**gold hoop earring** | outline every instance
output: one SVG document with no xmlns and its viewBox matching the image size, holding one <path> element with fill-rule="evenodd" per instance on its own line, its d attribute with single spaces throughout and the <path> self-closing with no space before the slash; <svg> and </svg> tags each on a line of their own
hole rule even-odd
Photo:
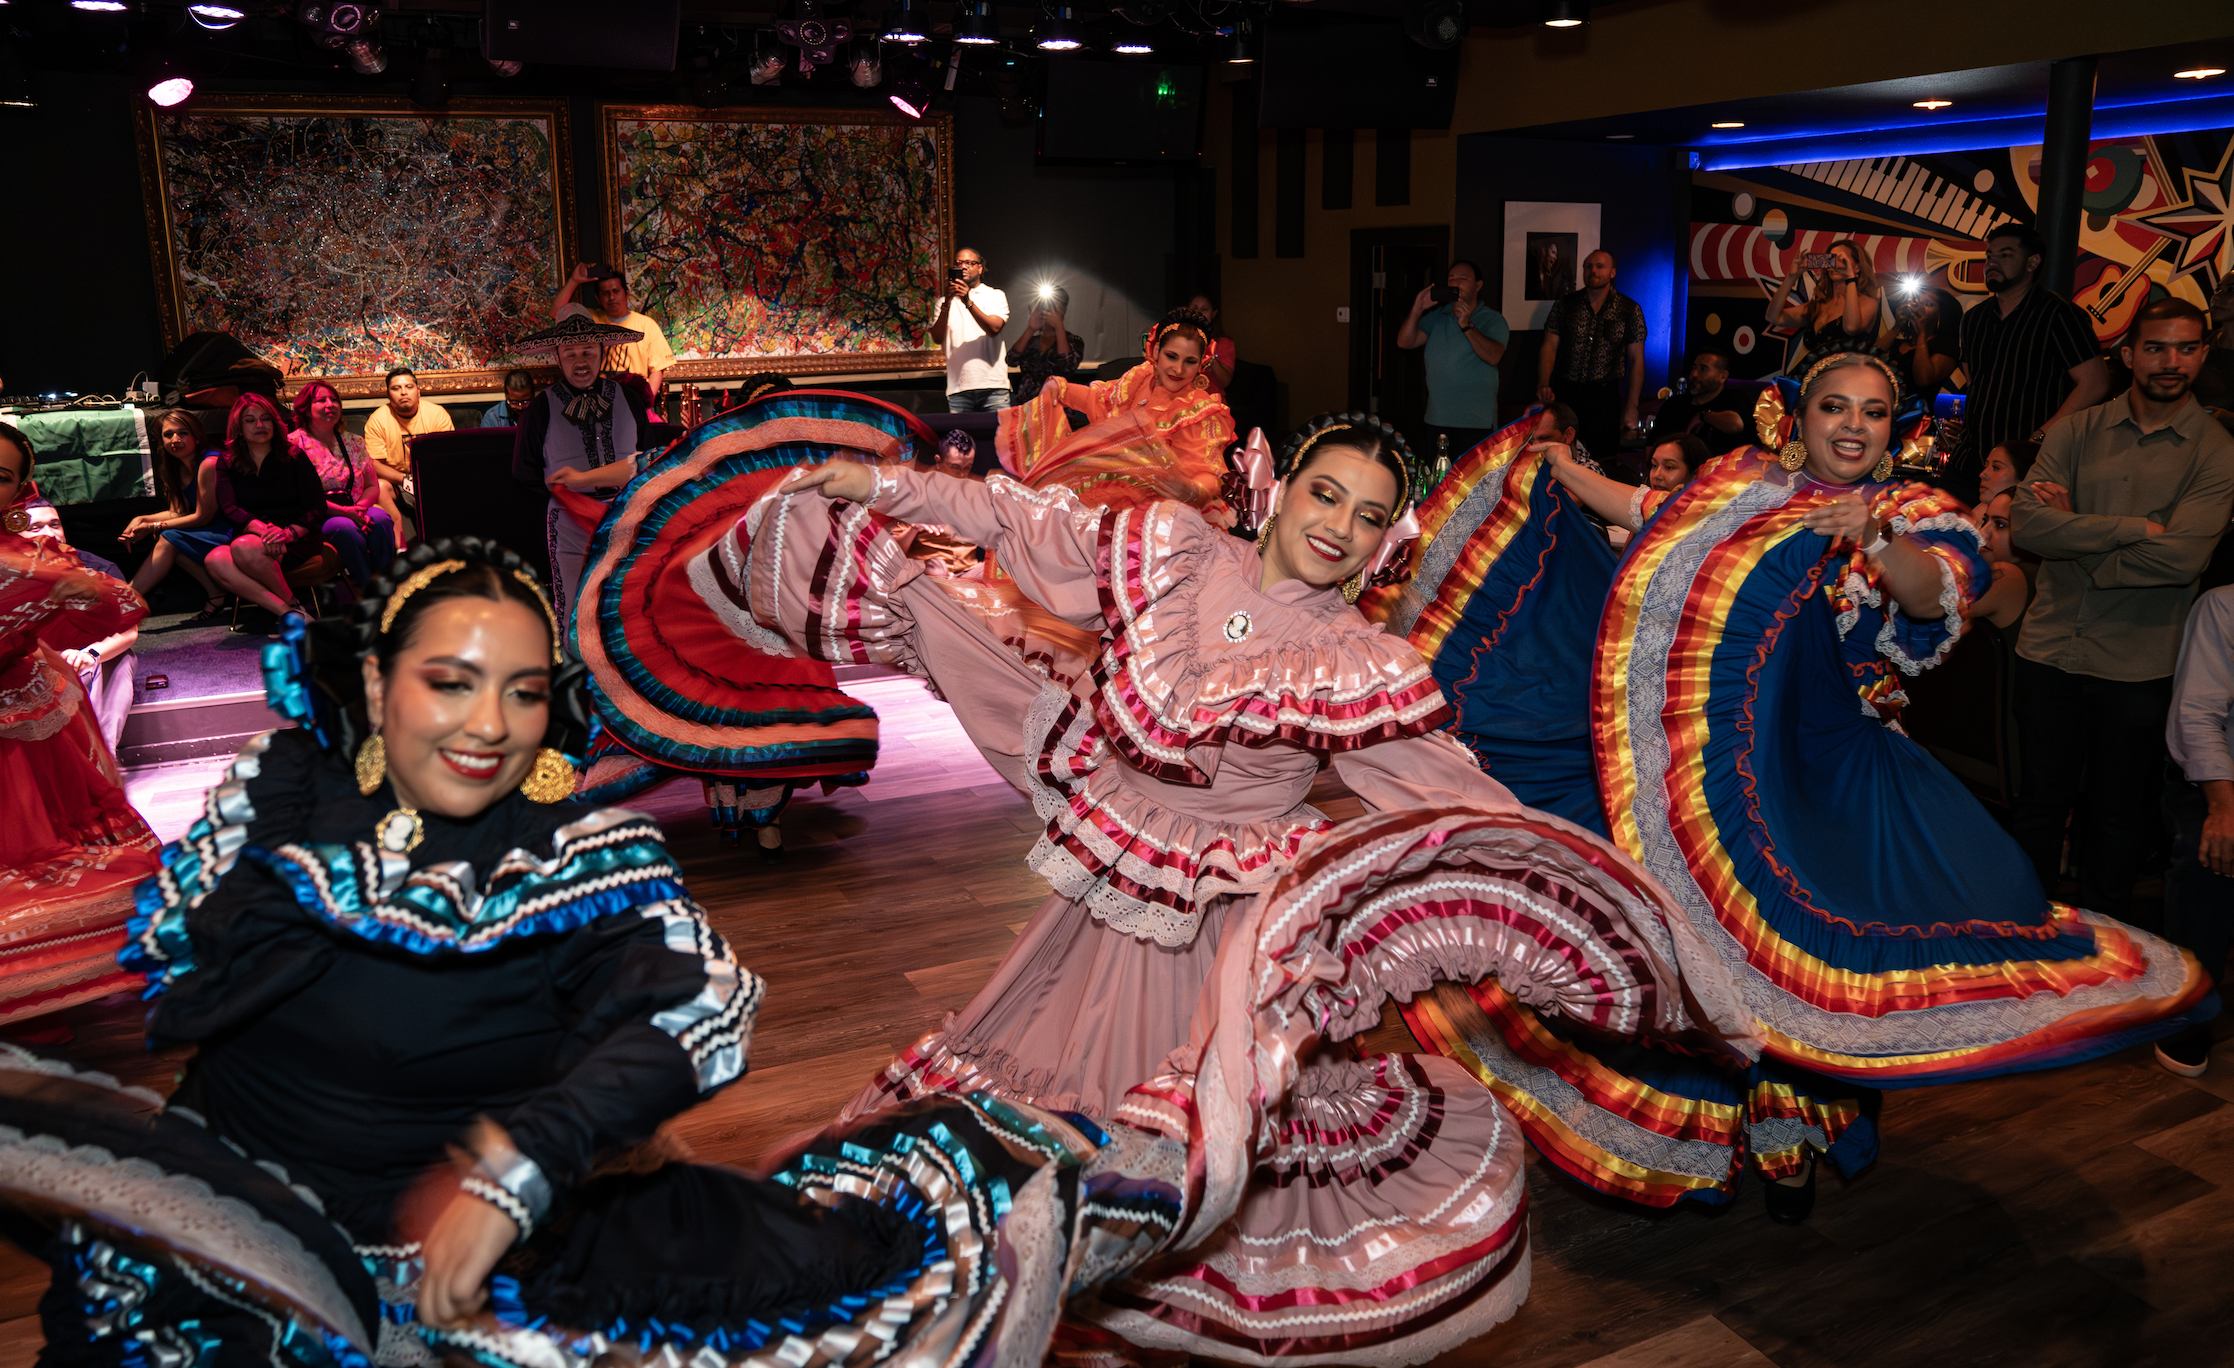
<svg viewBox="0 0 2234 1368">
<path fill-rule="evenodd" d="M 1796 472 L 1804 465 L 1807 455 L 1807 448 L 1803 441 L 1795 439 L 1788 442 L 1780 449 L 1778 459 L 1782 468 L 1788 471 Z"/>
<path fill-rule="evenodd" d="M 1896 465 L 1894 453 L 1889 449 L 1872 470 L 1872 478 L 1876 481 L 1881 482 L 1889 480 L 1895 471 Z"/>
<path fill-rule="evenodd" d="M 1268 514 L 1255 542 L 1255 548 L 1261 557 L 1271 538 L 1277 514 Z"/>
<path fill-rule="evenodd" d="M 1364 591 L 1365 585 L 1365 572 L 1361 569 L 1356 575 L 1341 583 L 1340 589 L 1345 601 L 1353 605 L 1358 601 Z"/>
<path fill-rule="evenodd" d="M 370 796 L 380 788 L 386 777 L 384 738 L 376 733 L 362 744 L 354 759 L 355 780 L 361 795 Z"/>
<path fill-rule="evenodd" d="M 537 751 L 533 766 L 518 788 L 524 796 L 539 804 L 550 804 L 562 801 L 573 794 L 576 784 L 576 772 L 560 751 L 544 746 Z"/>
</svg>

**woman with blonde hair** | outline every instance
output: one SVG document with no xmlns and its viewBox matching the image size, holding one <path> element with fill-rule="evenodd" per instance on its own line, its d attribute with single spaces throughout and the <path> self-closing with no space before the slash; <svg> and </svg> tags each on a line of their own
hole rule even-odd
<svg viewBox="0 0 2234 1368">
<path fill-rule="evenodd" d="M 1773 294 L 1765 313 L 1768 327 L 1797 331 L 1801 354 L 1808 362 L 1851 348 L 1873 349 L 1882 324 L 1882 292 L 1866 253 L 1853 239 L 1843 239 L 1830 245 L 1827 267 L 1811 278 L 1805 300 L 1793 298 L 1809 258 L 1801 256 Z"/>
</svg>

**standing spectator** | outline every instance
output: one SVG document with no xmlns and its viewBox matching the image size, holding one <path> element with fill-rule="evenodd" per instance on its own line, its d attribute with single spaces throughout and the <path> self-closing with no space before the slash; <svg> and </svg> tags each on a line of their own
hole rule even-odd
<svg viewBox="0 0 2234 1368">
<path fill-rule="evenodd" d="M 581 517 L 573 510 L 591 503 L 609 503 L 617 490 L 636 475 L 652 420 L 633 384 L 603 364 L 608 350 L 637 341 L 635 333 L 576 313 L 555 326 L 516 340 L 513 348 L 520 353 L 541 352 L 554 357 L 559 377 L 530 406 L 516 430 L 512 469 L 516 481 L 546 495 L 546 527 L 552 600 L 565 636 L 570 633 L 597 516 Z M 562 498 L 561 489 L 583 499 Z"/>
<path fill-rule="evenodd" d="M 2044 560 L 2018 643 L 2016 689 L 2023 781 L 2010 826 L 2052 896 L 2069 816 L 2083 907 L 2119 917 L 2153 834 L 2155 798 L 2161 790 L 2166 719 L 2182 629 L 2196 587 L 2234 508 L 2234 438 L 2206 415 L 2189 391 L 2206 353 L 2202 313 L 2184 301 L 2166 298 L 2142 309 L 2121 352 L 2135 379 L 2128 393 L 2050 424 L 2029 484 L 2017 485 L 2012 503 L 2014 541 Z"/>
<path fill-rule="evenodd" d="M 2194 953 L 2215 985 L 2223 987 L 2234 915 L 2234 584 L 2209 591 L 2197 600 L 2188 619 L 2176 671 L 2166 738 L 2169 761 L 2164 775 L 2163 812 L 2173 836 L 2172 862 L 2164 881 L 2165 936 Z M 2183 1077 L 2200 1077 L 2206 1070 L 2212 1038 L 2209 1025 L 2200 1025 L 2156 1044 L 2160 1065 Z"/>
<path fill-rule="evenodd" d="M 1005 293 L 982 283 L 985 262 L 975 249 L 958 249 L 948 290 L 933 320 L 931 334 L 945 349 L 947 372 L 947 397 L 950 412 L 994 411 L 1011 406 L 1005 348 L 999 335 L 1009 316 Z"/>
<path fill-rule="evenodd" d="M 1648 443 L 1656 446 L 1684 433 L 1697 437 L 1710 455 L 1721 455 L 1747 444 L 1752 434 L 1752 400 L 1728 390 L 1730 359 L 1727 354 L 1711 346 L 1694 353 L 1683 390 L 1662 402 L 1651 426 Z"/>
<path fill-rule="evenodd" d="M 1622 433 L 1638 428 L 1646 324 L 1640 305 L 1613 288 L 1617 268 L 1611 254 L 1600 248 L 1584 258 L 1584 288 L 1561 297 L 1550 310 L 1538 365 L 1538 398 L 1543 403 L 1564 402 L 1578 415 L 1578 430 L 1586 446 L 1601 461 L 1613 461 L 1619 454 Z"/>
<path fill-rule="evenodd" d="M 504 398 L 484 411 L 481 427 L 518 426 L 534 394 L 532 378 L 527 370 L 515 369 L 506 374 L 504 386 Z"/>
<path fill-rule="evenodd" d="M 1889 349 L 1896 362 L 1929 410 L 1959 364 L 1957 337 L 1963 312 L 1952 294 L 1943 289 L 1925 286 L 1912 289 L 1904 295 L 1898 307 L 1896 330 Z"/>
<path fill-rule="evenodd" d="M 1083 358 L 1083 338 L 1066 330 L 1065 316 L 1070 297 L 1060 284 L 1042 285 L 1013 355 L 1021 377 L 1013 395 L 1013 403 L 1024 403 L 1037 395 L 1050 377 L 1072 375 Z"/>
<path fill-rule="evenodd" d="M 1975 503 L 1975 484 L 1985 454 L 2012 441 L 2042 442 L 2044 430 L 2056 420 L 2100 404 L 2109 393 L 2109 374 L 2084 312 L 2039 284 L 2037 272 L 2045 248 L 2037 232 L 2025 225 L 2009 224 L 1990 232 L 1983 275 L 1992 297 L 1964 313 L 1960 330 L 1960 359 L 1968 374 L 1964 425 L 1949 472 L 1949 491 Z"/>
<path fill-rule="evenodd" d="M 1220 311 L 1215 300 L 1208 293 L 1197 293 L 1191 297 L 1185 307 L 1207 320 L 1207 332 L 1211 345 L 1209 353 L 1205 356 L 1202 372 L 1212 393 L 1222 399 L 1233 378 L 1237 357 L 1236 344 L 1223 330 Z"/>
<path fill-rule="evenodd" d="M 618 268 L 578 262 L 571 278 L 564 284 L 554 300 L 553 318 L 562 321 L 571 305 L 588 313 L 592 312 L 573 300 L 580 286 L 594 282 L 596 309 L 591 321 L 640 333 L 641 340 L 609 348 L 603 364 L 607 372 L 636 374 L 646 382 L 652 400 L 660 395 L 665 371 L 672 367 L 676 359 L 659 324 L 647 315 L 634 311 L 626 278 Z"/>
<path fill-rule="evenodd" d="M 1418 294 L 1396 337 L 1399 348 L 1424 349 L 1428 394 L 1424 421 L 1437 435 L 1448 437 L 1453 462 L 1464 456 L 1499 427 L 1499 366 L 1509 341 L 1510 328 L 1500 313 L 1479 303 L 1482 276 L 1476 263 L 1461 259 L 1450 264 L 1444 288 L 1457 290 L 1457 297 L 1446 305 L 1435 302 L 1435 287 L 1427 287 Z"/>
<path fill-rule="evenodd" d="M 362 439 L 343 430 L 342 405 L 338 392 L 324 380 L 313 380 L 297 395 L 294 405 L 296 429 L 288 435 L 290 443 L 317 471 L 327 494 L 325 516 L 319 530 L 324 541 L 335 548 L 350 589 L 351 602 L 394 557 L 396 524 L 378 502 L 380 484 Z"/>
<path fill-rule="evenodd" d="M 1793 297 L 1808 258 L 1803 255 L 1773 293 L 1766 310 L 1767 326 L 1797 332 L 1801 358 L 1810 359 L 1840 351 L 1874 348 L 1882 314 L 1881 292 L 1869 262 L 1858 244 L 1848 239 L 1832 243 L 1822 273 L 1811 277 L 1805 299 Z M 1805 369 L 1805 359 L 1785 368 L 1788 374 L 1798 375 Z"/>
<path fill-rule="evenodd" d="M 415 495 L 408 452 L 411 440 L 426 433 L 451 431 L 455 427 L 447 411 L 440 404 L 424 402 L 415 373 L 406 366 L 391 369 L 386 376 L 388 402 L 367 417 L 362 437 L 374 464 L 374 474 L 380 482 L 379 503 L 397 531 L 398 543 L 409 540 L 403 533 L 405 510 L 415 510 Z"/>
<path fill-rule="evenodd" d="M 188 621 L 197 624 L 211 622 L 223 614 L 229 597 L 209 577 L 204 565 L 208 553 L 230 540 L 230 526 L 215 527 L 219 514 L 216 496 L 218 453 L 211 448 L 199 420 L 187 409 L 166 412 L 159 421 L 159 445 L 153 464 L 157 493 L 166 506 L 164 512 L 134 517 L 118 539 L 127 545 L 148 534 L 155 538 L 146 559 L 131 579 L 131 587 L 145 599 L 173 569 L 184 569 L 206 595 L 201 610 Z"/>
<path fill-rule="evenodd" d="M 235 402 L 229 416 L 223 460 L 219 464 L 216 492 L 219 508 L 233 529 L 233 540 L 209 554 L 205 565 L 214 580 L 250 603 L 258 613 L 244 617 L 236 630 L 267 633 L 280 615 L 297 606 L 284 571 L 318 552 L 324 543 L 314 530 L 323 520 L 327 496 L 314 465 L 288 444 L 277 407 L 260 395 L 248 393 Z"/>
</svg>

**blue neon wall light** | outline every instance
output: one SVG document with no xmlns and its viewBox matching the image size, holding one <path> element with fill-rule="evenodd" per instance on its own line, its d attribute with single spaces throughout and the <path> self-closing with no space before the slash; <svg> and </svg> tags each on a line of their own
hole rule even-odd
<svg viewBox="0 0 2234 1368">
<path fill-rule="evenodd" d="M 1697 154 L 1701 170 L 1722 171 L 1876 157 L 1970 151 L 2037 144 L 2042 140 L 2045 112 L 2004 118 L 1940 121 L 1924 127 L 1888 126 L 1775 135 L 1753 139 L 1701 140 Z M 2096 107 L 2089 137 L 2096 141 L 2234 126 L 2234 92 L 2180 100 Z"/>
</svg>

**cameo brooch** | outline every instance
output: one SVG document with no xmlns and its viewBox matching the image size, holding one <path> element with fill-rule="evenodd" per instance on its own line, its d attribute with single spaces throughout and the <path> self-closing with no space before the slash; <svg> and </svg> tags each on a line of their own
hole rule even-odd
<svg viewBox="0 0 2234 1368">
<path fill-rule="evenodd" d="M 1227 618 L 1223 627 L 1223 634 L 1229 642 L 1238 643 L 1248 639 L 1253 629 L 1253 622 L 1249 613 L 1238 609 Z"/>
</svg>

